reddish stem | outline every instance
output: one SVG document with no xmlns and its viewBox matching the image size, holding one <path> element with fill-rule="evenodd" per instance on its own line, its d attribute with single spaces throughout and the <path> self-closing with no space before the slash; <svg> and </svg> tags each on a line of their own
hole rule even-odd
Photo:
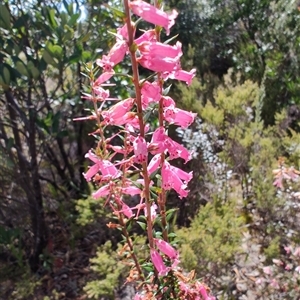
<svg viewBox="0 0 300 300">
<path fill-rule="evenodd" d="M 139 80 L 138 63 L 136 57 L 135 49 L 133 49 L 134 39 L 134 32 L 131 23 L 131 17 L 129 7 L 128 0 L 124 0 L 125 13 L 127 17 L 126 21 L 127 25 L 128 35 L 128 44 L 130 52 L 131 61 L 133 74 L 133 82 L 135 87 L 136 97 L 137 112 L 139 121 L 140 129 L 140 135 L 145 139 L 145 129 L 144 131 L 145 126 L 143 118 L 142 102 L 141 97 L 141 88 L 139 84 Z M 150 185 L 150 180 L 147 169 L 147 162 L 142 163 L 142 172 L 144 180 L 144 192 L 145 202 L 147 210 L 147 233 L 150 247 L 152 248 L 154 247 L 152 226 L 151 213 Z"/>
</svg>

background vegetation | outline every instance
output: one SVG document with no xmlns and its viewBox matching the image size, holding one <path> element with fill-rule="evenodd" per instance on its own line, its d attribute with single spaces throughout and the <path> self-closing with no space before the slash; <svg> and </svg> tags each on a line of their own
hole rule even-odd
<svg viewBox="0 0 300 300">
<path fill-rule="evenodd" d="M 221 299 L 295 299 L 300 284 L 299 267 L 299 183 L 296 178 L 285 181 L 281 190 L 274 187 L 272 170 L 277 168 L 277 158 L 285 156 L 285 166 L 293 166 L 299 170 L 300 130 L 298 122 L 300 115 L 300 47 L 300 13 L 296 1 L 244 0 L 167 0 L 165 5 L 179 10 L 180 14 L 172 34 L 178 34 L 186 53 L 184 59 L 185 67 L 197 67 L 197 78 L 189 89 L 183 84 L 175 84 L 170 92 L 184 109 L 197 111 L 199 117 L 190 130 L 180 131 L 175 128 L 171 134 L 194 151 L 194 159 L 184 167 L 195 172 L 188 198 L 180 201 L 173 193 L 169 193 L 169 203 L 177 208 L 172 224 L 177 228 L 178 246 L 181 250 L 183 268 L 194 269 Z M 81 174 L 87 167 L 84 155 L 94 144 L 87 134 L 93 129 L 91 124 L 74 122 L 73 118 L 86 114 L 89 106 L 81 97 L 87 83 L 83 74 L 84 66 L 102 55 L 113 44 L 113 36 L 107 31 L 114 31 L 121 20 L 121 14 L 110 7 L 120 7 L 120 2 L 100 0 L 72 1 L 39 0 L 29 1 L 7 0 L 0 3 L 0 299 L 82 299 L 86 295 L 93 299 L 112 299 L 129 297 L 130 291 L 124 291 L 124 266 L 121 260 L 124 250 L 117 248 L 121 237 L 120 232 L 105 227 L 113 219 L 103 204 L 88 197 L 94 187 L 87 185 Z M 123 81 L 113 93 L 120 96 L 130 93 Z M 144 241 L 136 228 L 136 237 L 142 245 Z"/>
</svg>

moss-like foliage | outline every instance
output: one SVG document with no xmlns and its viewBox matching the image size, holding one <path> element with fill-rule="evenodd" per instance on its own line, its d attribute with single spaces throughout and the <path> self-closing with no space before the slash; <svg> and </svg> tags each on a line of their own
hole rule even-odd
<svg viewBox="0 0 300 300">
<path fill-rule="evenodd" d="M 110 241 L 107 241 L 103 246 L 99 247 L 95 257 L 91 259 L 91 268 L 97 275 L 98 279 L 88 282 L 84 289 L 87 294 L 89 298 L 98 299 L 104 296 L 110 299 L 114 299 L 114 291 L 119 284 L 121 274 L 124 272 L 125 266 L 120 260 L 120 258 L 116 252 L 112 250 L 112 245 Z"/>
<path fill-rule="evenodd" d="M 209 203 L 200 209 L 200 211 L 192 222 L 190 228 L 186 228 L 182 229 L 177 232 L 179 238 L 181 242 L 181 254 L 183 267 L 187 269 L 195 269 L 197 273 L 203 276 L 213 264 L 220 268 L 233 261 L 235 255 L 240 249 L 240 245 L 242 230 L 241 226 L 243 222 L 242 218 L 238 216 L 235 201 L 229 201 L 223 204 L 220 200 L 216 199 L 211 203 Z"/>
</svg>

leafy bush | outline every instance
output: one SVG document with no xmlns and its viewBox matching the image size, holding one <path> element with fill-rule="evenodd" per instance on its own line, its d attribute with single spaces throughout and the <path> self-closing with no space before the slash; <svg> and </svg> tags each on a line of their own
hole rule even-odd
<svg viewBox="0 0 300 300">
<path fill-rule="evenodd" d="M 97 299 L 101 296 L 105 296 L 110 299 L 114 299 L 114 292 L 115 288 L 119 285 L 119 280 L 120 276 L 124 270 L 125 266 L 121 262 L 116 252 L 112 250 L 112 245 L 110 241 L 107 241 L 103 246 L 99 247 L 95 257 L 90 260 L 92 264 L 91 269 L 96 272 L 99 279 L 92 281 L 88 282 L 84 288 L 89 298 Z"/>
<path fill-rule="evenodd" d="M 232 200 L 224 202 L 219 199 L 215 199 L 212 203 L 209 203 L 200 209 L 196 217 L 192 221 L 190 228 L 185 228 L 181 229 L 177 232 L 181 245 L 182 259 L 183 267 L 187 269 L 195 269 L 200 276 L 203 276 L 215 269 L 219 269 L 233 262 L 235 256 L 240 249 L 243 219 L 238 216 L 238 212 L 236 206 L 236 202 Z"/>
</svg>

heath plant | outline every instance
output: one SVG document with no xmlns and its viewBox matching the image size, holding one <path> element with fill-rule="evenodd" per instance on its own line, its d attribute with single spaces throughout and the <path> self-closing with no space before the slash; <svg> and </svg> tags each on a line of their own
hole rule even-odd
<svg viewBox="0 0 300 300">
<path fill-rule="evenodd" d="M 86 76 L 90 79 L 90 93 L 86 93 L 82 96 L 93 105 L 92 115 L 78 118 L 76 120 L 93 120 L 98 127 L 92 134 L 97 142 L 95 148 L 89 150 L 86 157 L 92 164 L 84 175 L 86 180 L 93 183 L 98 189 L 91 195 L 111 208 L 116 220 L 106 225 L 110 228 L 118 228 L 123 234 L 123 262 L 131 268 L 126 281 L 135 283 L 137 292 L 134 299 L 214 299 L 205 285 L 195 279 L 192 271 L 188 277 L 179 266 L 180 256 L 174 241 L 175 234 L 171 232 L 168 222 L 174 210 L 166 211 L 167 193 L 173 189 L 181 199 L 189 195 L 188 184 L 194 175 L 174 166 L 172 160 L 181 158 L 186 164 L 191 158 L 191 154 L 185 147 L 168 137 L 168 128 L 170 124 L 187 129 L 192 123 L 197 114 L 177 108 L 175 100 L 167 95 L 170 87 L 169 80 L 178 80 L 190 85 L 195 74 L 195 69 L 188 71 L 181 69 L 182 44 L 173 37 L 164 42 L 160 39 L 162 30 L 168 36 L 178 14 L 176 9 L 166 13 L 160 0 L 154 0 L 152 4 L 139 0 L 134 1 L 124 0 L 124 23 L 114 34 L 116 41 L 108 53 L 97 60 L 95 66 L 87 68 Z M 134 91 L 128 99 L 110 97 L 111 80 L 117 76 L 126 76 Z M 141 251 L 136 243 L 131 229 L 135 222 L 146 232 L 147 243 Z M 127 57 L 130 57 L 132 73 L 120 74 L 113 69 Z M 151 29 L 138 31 L 138 26 L 141 20 L 154 25 Z M 138 256 L 145 248 L 148 254 L 146 258 Z M 136 203 L 132 204 L 131 198 L 139 199 Z M 140 74 L 150 74 L 146 79 Z M 158 121 L 149 123 L 155 117 Z M 108 101 L 114 104 L 108 107 Z"/>
</svg>

